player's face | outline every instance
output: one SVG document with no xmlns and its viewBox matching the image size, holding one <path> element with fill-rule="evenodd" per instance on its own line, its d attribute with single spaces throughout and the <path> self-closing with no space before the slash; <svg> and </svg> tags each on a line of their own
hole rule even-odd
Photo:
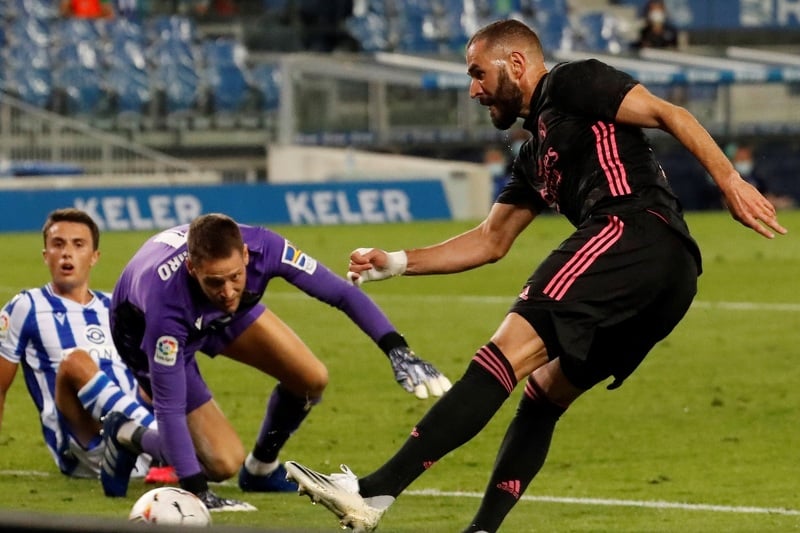
<svg viewBox="0 0 800 533">
<path fill-rule="evenodd" d="M 43 257 L 50 272 L 54 289 L 58 295 L 81 298 L 87 293 L 90 274 L 92 268 L 99 258 L 99 251 L 94 249 L 91 231 L 86 225 L 78 222 L 61 221 L 52 225 L 47 232 Z"/>
<path fill-rule="evenodd" d="M 228 313 L 232 313 L 238 309 L 246 281 L 246 267 L 250 258 L 246 244 L 242 251 L 236 251 L 226 258 L 205 260 L 196 265 L 187 260 L 187 265 L 192 276 L 196 278 L 202 290 L 214 306 Z"/>
<path fill-rule="evenodd" d="M 499 56 L 496 49 L 491 50 L 485 49 L 485 42 L 480 41 L 472 44 L 468 49 L 466 58 L 470 80 L 470 97 L 478 99 L 481 105 L 489 107 L 490 117 L 495 127 L 502 130 L 510 128 L 517 120 L 523 107 L 523 95 L 521 90 L 508 74 L 506 60 Z"/>
</svg>

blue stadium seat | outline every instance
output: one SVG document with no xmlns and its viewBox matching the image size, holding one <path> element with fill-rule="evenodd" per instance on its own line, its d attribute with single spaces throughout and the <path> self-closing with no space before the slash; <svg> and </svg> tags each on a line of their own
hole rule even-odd
<svg viewBox="0 0 800 533">
<path fill-rule="evenodd" d="M 209 87 L 213 96 L 213 111 L 218 112 L 235 113 L 242 109 L 246 101 L 250 87 L 244 71 L 236 65 L 230 64 L 208 66 L 205 72 L 205 80 Z"/>
<path fill-rule="evenodd" d="M 51 102 L 52 90 L 53 86 L 52 81 L 52 74 L 50 68 L 33 68 L 29 66 L 25 67 L 14 67 L 6 69 L 6 75 L 8 79 L 9 88 L 11 92 L 27 103 L 41 108 L 45 108 L 49 106 Z"/>
<path fill-rule="evenodd" d="M 63 91 L 66 97 L 63 112 L 68 115 L 86 117 L 100 112 L 105 101 L 105 95 L 99 74 L 96 70 L 84 68 L 76 64 L 72 64 L 57 70 L 54 79 L 54 86 Z"/>
<path fill-rule="evenodd" d="M 619 29 L 619 20 L 613 15 L 603 12 L 598 11 L 585 13 L 580 16 L 578 25 L 580 36 L 579 42 L 581 48 L 588 51 L 605 53 L 618 54 L 626 50 L 628 47 L 627 41 L 621 37 Z"/>
<path fill-rule="evenodd" d="M 196 26 L 193 20 L 188 17 L 174 15 L 170 16 L 159 16 L 149 19 L 146 24 L 146 32 L 150 41 L 163 40 L 175 40 L 190 43 L 196 40 L 197 36 Z"/>
<path fill-rule="evenodd" d="M 60 17 L 58 2 L 45 0 L 9 0 L 7 8 L 15 17 L 32 17 L 41 20 L 52 20 Z"/>
<path fill-rule="evenodd" d="M 234 39 L 226 38 L 206 39 L 202 44 L 202 56 L 206 64 L 213 65 L 243 65 L 246 54 L 246 50 L 240 42 Z"/>
<path fill-rule="evenodd" d="M 51 36 L 48 24 L 44 21 L 29 16 L 25 16 L 14 19 L 9 28 L 9 36 L 15 42 L 27 45 L 41 47 L 46 47 L 50 45 L 51 41 Z"/>
<path fill-rule="evenodd" d="M 389 42 L 387 38 L 388 31 L 386 19 L 378 14 L 374 13 L 368 13 L 362 16 L 356 16 L 350 17 L 346 20 L 345 25 L 347 30 L 354 39 L 358 42 L 361 49 L 366 52 L 386 51 L 389 50 Z"/>
<path fill-rule="evenodd" d="M 153 98 L 147 71 L 137 69 L 131 65 L 120 64 L 110 68 L 106 75 L 105 79 L 113 104 L 112 110 L 115 115 L 116 126 L 122 129 L 136 130 L 141 128 L 146 118 L 149 118 L 149 111 Z"/>
<path fill-rule="evenodd" d="M 278 109 L 280 101 L 280 72 L 278 68 L 269 64 L 258 64 L 251 69 L 251 75 L 253 84 L 261 93 L 261 106 L 263 111 L 268 112 L 272 112 Z"/>
</svg>

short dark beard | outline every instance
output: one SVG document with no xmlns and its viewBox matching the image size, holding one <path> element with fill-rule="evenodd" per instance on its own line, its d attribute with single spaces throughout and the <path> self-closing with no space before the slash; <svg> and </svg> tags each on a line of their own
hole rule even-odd
<svg viewBox="0 0 800 533">
<path fill-rule="evenodd" d="M 497 114 L 491 117 L 492 122 L 495 127 L 501 130 L 507 130 L 515 123 L 520 114 L 523 103 L 523 95 L 521 90 L 516 84 L 512 83 L 505 69 L 501 68 L 499 72 L 498 81 L 498 86 L 492 101 Z"/>
</svg>

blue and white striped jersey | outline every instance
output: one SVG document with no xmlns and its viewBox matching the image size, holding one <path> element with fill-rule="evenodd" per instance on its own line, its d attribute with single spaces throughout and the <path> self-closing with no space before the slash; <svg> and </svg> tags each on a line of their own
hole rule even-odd
<svg viewBox="0 0 800 533">
<path fill-rule="evenodd" d="M 86 306 L 56 295 L 49 284 L 41 288 L 23 291 L 12 299 L 0 313 L 0 355 L 12 363 L 21 364 L 27 388 L 40 414 L 40 420 L 44 439 L 59 468 L 68 474 L 75 465 L 64 463 L 70 459 L 62 454 L 68 447 L 68 433 L 65 423 L 61 420 L 55 404 L 55 386 L 58 367 L 64 355 L 76 348 L 81 348 L 90 353 L 100 367 L 126 394 L 136 397 L 137 384 L 132 374 L 121 360 L 113 343 L 110 331 L 108 310 L 111 295 L 98 291 L 90 291 L 95 296 Z"/>
</svg>

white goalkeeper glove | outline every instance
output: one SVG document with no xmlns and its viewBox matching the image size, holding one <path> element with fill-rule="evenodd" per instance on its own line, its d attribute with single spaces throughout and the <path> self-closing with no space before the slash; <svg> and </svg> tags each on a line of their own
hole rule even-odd
<svg viewBox="0 0 800 533">
<path fill-rule="evenodd" d="M 383 280 L 395 276 L 401 275 L 406 271 L 407 265 L 407 255 L 405 251 L 386 252 L 382 250 L 377 250 L 373 248 L 358 248 L 351 253 L 350 266 L 351 270 L 347 272 L 347 277 L 349 281 L 355 285 L 359 286 L 365 281 L 374 281 Z M 353 255 L 357 253 L 364 256 L 374 251 L 376 252 L 368 260 L 359 262 L 353 261 Z M 354 267 L 362 266 L 368 264 L 372 266 L 370 268 L 358 271 L 353 271 Z M 376 265 L 376 260 L 384 264 L 381 266 Z"/>
<path fill-rule="evenodd" d="M 391 349 L 388 355 L 397 381 L 407 392 L 415 394 L 418 399 L 428 399 L 429 394 L 437 397 L 442 395 L 452 387 L 451 382 L 431 364 L 417 357 L 409 347 L 398 347 Z"/>
</svg>

